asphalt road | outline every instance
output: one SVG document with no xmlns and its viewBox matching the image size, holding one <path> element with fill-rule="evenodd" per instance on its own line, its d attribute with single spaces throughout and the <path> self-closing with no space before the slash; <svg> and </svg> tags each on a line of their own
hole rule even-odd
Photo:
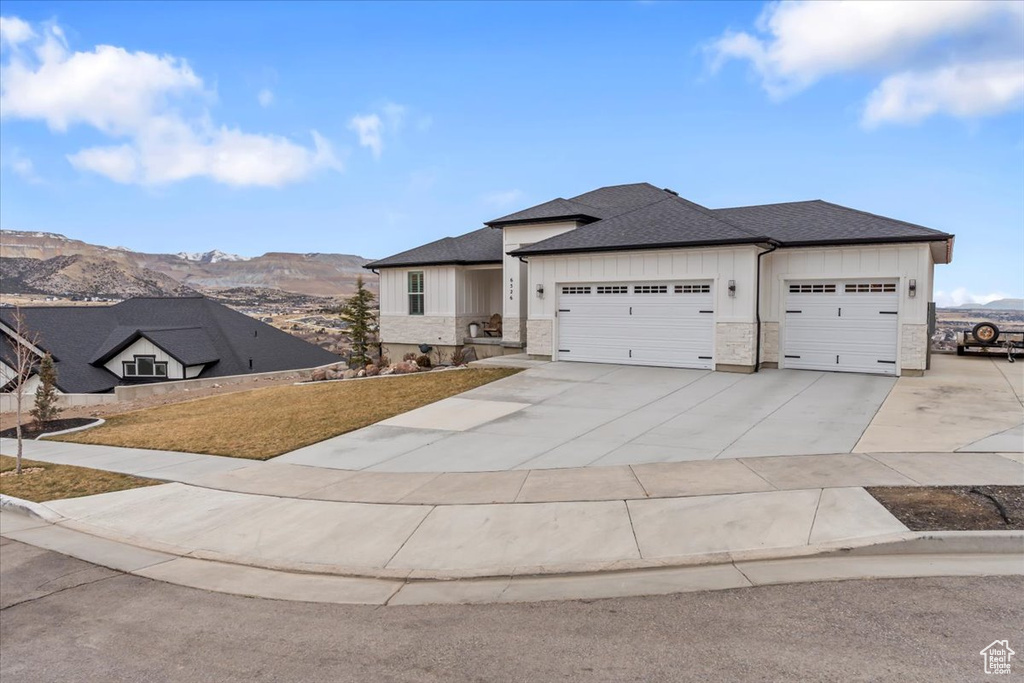
<svg viewBox="0 0 1024 683">
<path fill-rule="evenodd" d="M 360 607 L 279 602 L 209 593 L 122 574 L 4 539 L 0 548 L 0 680 L 6 683 L 25 681 L 360 681 L 530 681 L 878 681 L 985 681 L 979 651 L 995 639 L 1009 639 L 1011 647 L 1024 654 L 1024 578 L 952 578 L 824 583 L 600 601 L 457 607 Z M 1017 664 L 1010 681 L 1024 675 L 1024 662 Z"/>
</svg>

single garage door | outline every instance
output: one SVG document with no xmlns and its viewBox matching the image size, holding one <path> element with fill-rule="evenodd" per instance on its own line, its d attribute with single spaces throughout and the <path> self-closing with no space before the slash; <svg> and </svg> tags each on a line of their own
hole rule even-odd
<svg viewBox="0 0 1024 683">
<path fill-rule="evenodd" d="M 885 374 L 895 375 L 898 341 L 898 282 L 894 280 L 826 280 L 813 282 L 788 282 L 786 288 L 785 322 L 783 348 L 783 366 L 788 368 Z"/>
<path fill-rule="evenodd" d="M 558 360 L 709 369 L 713 369 L 714 325 L 713 296 L 711 282 L 678 282 L 569 284 L 558 285 Z"/>
</svg>

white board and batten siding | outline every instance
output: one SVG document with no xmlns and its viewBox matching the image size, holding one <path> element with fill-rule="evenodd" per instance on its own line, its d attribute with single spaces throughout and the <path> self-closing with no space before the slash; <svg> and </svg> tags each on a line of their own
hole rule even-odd
<svg viewBox="0 0 1024 683">
<path fill-rule="evenodd" d="M 686 281 L 680 282 L 563 284 L 558 286 L 558 346 L 556 352 L 558 360 L 707 369 L 713 369 L 714 341 L 714 300 L 711 281 Z"/>
<path fill-rule="evenodd" d="M 162 349 L 145 338 L 140 338 L 117 355 L 105 363 L 104 367 L 119 377 L 123 377 L 123 361 L 132 362 L 136 355 L 143 356 L 154 356 L 157 362 L 167 362 L 167 380 L 191 379 L 199 376 L 206 365 L 201 364 L 185 367 Z"/>
<path fill-rule="evenodd" d="M 422 272 L 424 276 L 424 316 L 456 316 L 456 266 L 428 266 L 418 268 L 384 268 L 380 270 L 380 312 L 382 316 L 403 316 L 409 314 L 408 272 Z"/>
</svg>

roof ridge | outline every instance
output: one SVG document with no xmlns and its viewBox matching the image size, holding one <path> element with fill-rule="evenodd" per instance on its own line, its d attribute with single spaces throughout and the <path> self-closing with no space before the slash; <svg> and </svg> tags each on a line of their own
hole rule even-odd
<svg viewBox="0 0 1024 683">
<path fill-rule="evenodd" d="M 765 238 L 767 241 L 773 239 L 766 235 L 760 235 L 739 225 L 733 223 L 717 215 L 714 211 L 678 195 L 673 195 L 670 197 L 686 205 L 699 211 L 712 218 L 749 235 L 759 238 Z"/>
</svg>

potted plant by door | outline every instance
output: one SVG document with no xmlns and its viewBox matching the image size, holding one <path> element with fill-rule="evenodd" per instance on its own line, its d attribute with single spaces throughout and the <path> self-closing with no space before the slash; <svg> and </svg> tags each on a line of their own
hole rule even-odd
<svg viewBox="0 0 1024 683">
<path fill-rule="evenodd" d="M 479 331 L 479 324 L 476 322 L 470 322 L 468 328 L 469 326 L 469 333 L 471 338 L 477 338 Z"/>
</svg>

